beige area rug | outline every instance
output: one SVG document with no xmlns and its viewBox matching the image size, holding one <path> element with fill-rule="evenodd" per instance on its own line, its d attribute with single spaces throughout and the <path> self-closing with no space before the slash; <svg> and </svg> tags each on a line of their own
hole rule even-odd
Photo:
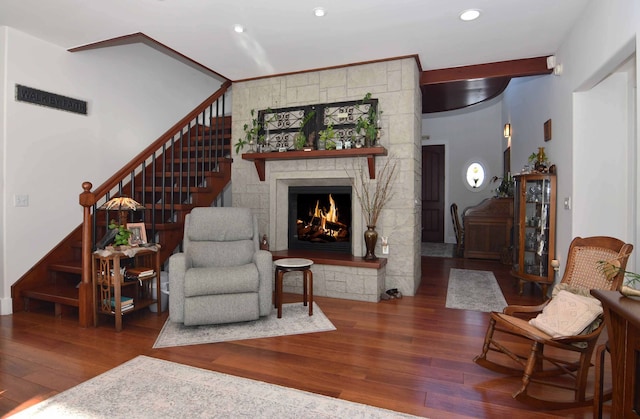
<svg viewBox="0 0 640 419">
<path fill-rule="evenodd" d="M 499 285 L 493 273 L 489 271 L 458 269 L 452 268 L 450 270 L 446 302 L 446 308 L 461 309 L 486 312 L 496 311 L 501 312 L 507 304 Z"/>
<path fill-rule="evenodd" d="M 80 418 L 84 419 L 113 418 L 298 418 L 416 418 L 410 415 L 261 382 L 197 368 L 144 356 L 139 356 L 98 376 L 18 413 L 14 418 Z"/>
<path fill-rule="evenodd" d="M 152 348 L 172 347 L 260 338 L 289 335 L 320 332 L 337 330 L 331 322 L 314 301 L 313 316 L 308 316 L 308 307 L 300 303 L 283 304 L 283 311 L 282 318 L 278 319 L 274 308 L 270 315 L 254 321 L 219 325 L 203 326 L 186 326 L 172 322 L 168 318 Z"/>
</svg>

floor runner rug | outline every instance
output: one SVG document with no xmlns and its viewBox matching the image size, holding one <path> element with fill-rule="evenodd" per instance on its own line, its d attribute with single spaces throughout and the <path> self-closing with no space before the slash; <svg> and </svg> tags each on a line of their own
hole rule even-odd
<svg viewBox="0 0 640 419">
<path fill-rule="evenodd" d="M 283 304 L 283 311 L 282 318 L 278 319 L 274 308 L 270 315 L 254 321 L 219 325 L 197 326 L 186 326 L 172 322 L 168 318 L 152 348 L 171 347 L 260 338 L 337 330 L 334 326 L 314 301 L 313 316 L 308 316 L 308 307 L 300 303 Z"/>
<path fill-rule="evenodd" d="M 507 304 L 499 285 L 492 272 L 488 271 L 461 269 L 450 269 L 446 303 L 447 308 L 461 309 L 486 312 L 496 311 L 501 312 Z"/>
<path fill-rule="evenodd" d="M 270 418 L 414 418 L 415 416 L 297 390 L 262 382 L 220 373 L 144 356 L 139 356 L 96 377 L 16 414 L 13 418 L 80 418 L 84 419 L 115 418 Z"/>
<path fill-rule="evenodd" d="M 421 242 L 421 256 L 438 257 L 447 258 L 451 258 L 455 257 L 455 249 L 456 245 L 448 243 L 443 243 Z"/>
</svg>

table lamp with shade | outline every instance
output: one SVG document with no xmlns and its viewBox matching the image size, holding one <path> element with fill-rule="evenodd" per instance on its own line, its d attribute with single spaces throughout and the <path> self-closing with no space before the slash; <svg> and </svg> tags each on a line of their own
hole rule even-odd
<svg viewBox="0 0 640 419">
<path fill-rule="evenodd" d="M 115 220 L 112 220 L 104 237 L 96 243 L 96 248 L 100 249 L 104 247 L 115 240 L 115 244 L 122 245 L 127 244 L 127 242 L 131 233 L 127 228 L 127 220 L 129 211 L 133 210 L 134 211 L 145 207 L 133 199 L 125 196 L 121 196 L 110 199 L 97 209 L 102 210 L 118 210 L 118 225 L 116 226 Z"/>
<path fill-rule="evenodd" d="M 119 214 L 119 226 L 126 226 L 127 222 L 128 214 L 131 210 L 135 211 L 139 209 L 144 209 L 144 206 L 139 203 L 133 199 L 129 197 L 123 196 L 113 198 L 106 202 L 101 206 L 97 209 L 104 210 L 117 210 Z"/>
</svg>

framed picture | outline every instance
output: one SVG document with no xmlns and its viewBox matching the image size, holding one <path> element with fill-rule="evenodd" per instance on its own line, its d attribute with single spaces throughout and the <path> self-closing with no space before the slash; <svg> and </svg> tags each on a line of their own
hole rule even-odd
<svg viewBox="0 0 640 419">
<path fill-rule="evenodd" d="M 144 223 L 127 223 L 127 228 L 131 233 L 129 240 L 129 245 L 138 245 L 147 243 L 147 238 L 146 231 Z"/>
<path fill-rule="evenodd" d="M 550 141 L 552 138 L 552 120 L 550 119 L 544 123 L 544 140 L 546 141 Z"/>
</svg>

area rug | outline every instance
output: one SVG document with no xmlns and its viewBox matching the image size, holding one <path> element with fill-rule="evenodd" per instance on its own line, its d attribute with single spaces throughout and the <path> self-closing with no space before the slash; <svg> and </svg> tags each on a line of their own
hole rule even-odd
<svg viewBox="0 0 640 419">
<path fill-rule="evenodd" d="M 448 243 L 443 243 L 421 242 L 421 255 L 424 256 L 434 257 L 453 258 L 455 255 L 455 249 L 456 245 Z"/>
<path fill-rule="evenodd" d="M 313 316 L 308 316 L 308 307 L 300 303 L 283 304 L 282 318 L 278 319 L 274 308 L 270 315 L 254 321 L 219 325 L 203 326 L 186 326 L 172 322 L 168 318 L 152 348 L 171 347 L 240 340 L 309 333 L 337 330 L 314 301 Z"/>
<path fill-rule="evenodd" d="M 96 377 L 16 414 L 14 418 L 80 418 L 87 419 L 110 418 L 327 418 L 416 418 L 410 415 L 248 379 L 188 366 L 145 356 L 139 356 Z"/>
<path fill-rule="evenodd" d="M 501 312 L 507 304 L 499 285 L 492 272 L 488 271 L 461 269 L 451 268 L 450 272 L 447 292 L 446 307 L 451 308 L 487 312 L 496 311 Z"/>
</svg>

